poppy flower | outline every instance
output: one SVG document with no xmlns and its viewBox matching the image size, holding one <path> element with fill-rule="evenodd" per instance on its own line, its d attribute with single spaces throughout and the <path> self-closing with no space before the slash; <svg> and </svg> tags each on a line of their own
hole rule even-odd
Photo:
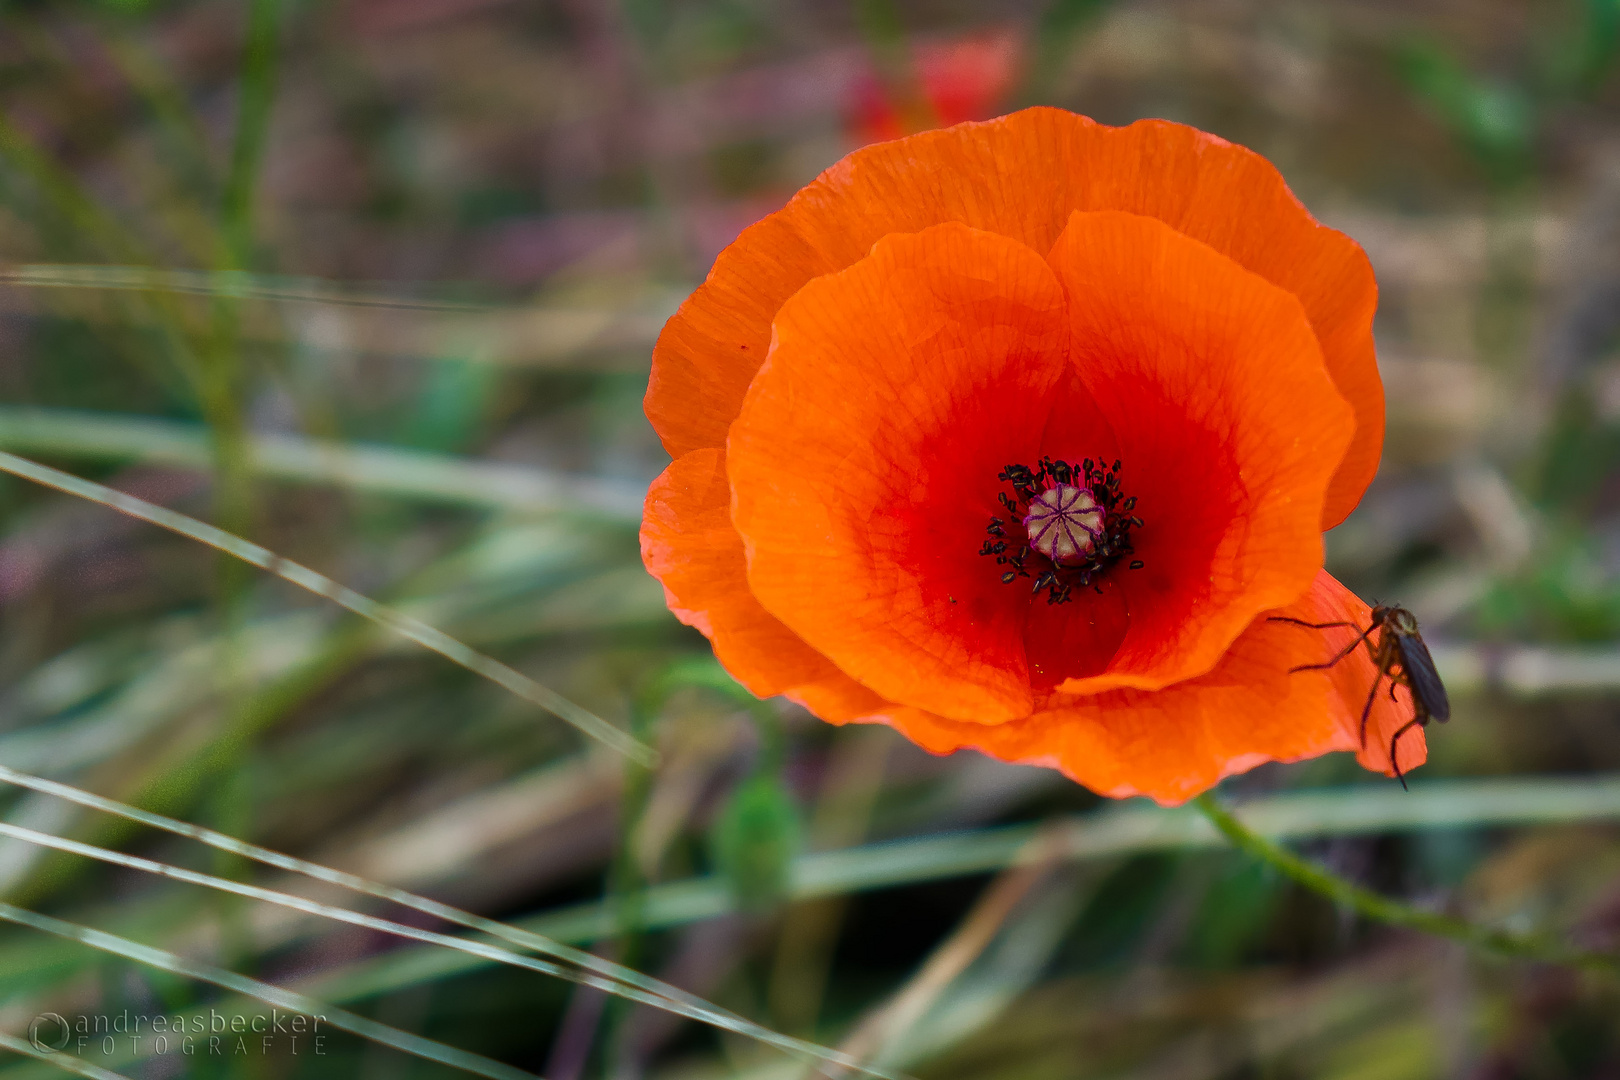
<svg viewBox="0 0 1620 1080">
<path fill-rule="evenodd" d="M 784 695 L 830 723 L 885 722 L 934 753 L 971 747 L 1005 760 L 1053 767 L 1099 793 L 1180 802 L 1253 765 L 1351 749 L 1368 768 L 1390 774 L 1390 736 L 1412 713 L 1405 690 L 1374 695 L 1364 740 L 1359 721 L 1378 673 L 1362 648 L 1325 671 L 1289 671 L 1330 660 L 1356 633 L 1275 620 L 1368 623 L 1368 607 L 1322 570 L 1322 534 L 1352 511 L 1377 467 L 1384 409 L 1370 328 L 1377 287 L 1358 245 L 1312 219 L 1263 157 L 1185 125 L 1147 120 L 1118 129 L 1043 107 L 858 149 L 739 237 L 666 326 L 656 346 L 645 410 L 674 461 L 648 492 L 642 555 L 677 616 L 709 637 L 721 664 L 756 695 Z M 1399 740 L 1403 772 L 1425 759 L 1421 730 Z"/>
<path fill-rule="evenodd" d="M 944 126 L 991 117 L 1013 88 L 1019 73 L 1020 41 L 1012 34 L 971 36 L 919 44 L 912 52 L 919 91 L 934 122 L 926 126 Z M 851 136 L 858 145 L 909 135 L 906 112 L 894 99 L 893 92 L 874 69 L 862 73 L 851 85 L 848 124 Z"/>
</svg>

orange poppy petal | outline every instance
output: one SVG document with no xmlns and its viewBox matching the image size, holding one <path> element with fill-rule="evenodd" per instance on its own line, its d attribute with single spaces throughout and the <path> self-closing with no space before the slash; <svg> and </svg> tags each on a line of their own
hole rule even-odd
<svg viewBox="0 0 1620 1080">
<path fill-rule="evenodd" d="M 1196 679 L 1158 691 L 1116 690 L 1090 696 L 1054 695 L 1031 717 L 1008 724 L 977 725 L 904 717 L 897 726 L 910 737 L 936 752 L 968 745 L 1005 760 L 1055 768 L 1098 793 L 1118 798 L 1145 794 L 1164 804 L 1177 804 L 1215 785 L 1222 777 L 1242 772 L 1268 760 L 1296 760 L 1351 747 L 1329 706 L 1328 679 L 1310 672 L 1289 676 L 1287 665 L 1306 662 L 1316 643 L 1303 644 L 1277 624 L 1260 619 L 1241 635 L 1214 670 Z"/>
<path fill-rule="evenodd" d="M 748 583 L 761 604 L 837 667 L 890 702 L 991 722 L 1026 715 L 1033 705 L 1022 639 L 1028 592 L 1002 585 L 995 565 L 977 554 L 997 505 L 995 474 L 1008 463 L 1031 460 L 1050 409 L 1053 388 L 1067 371 L 1066 299 L 1049 265 L 1034 251 L 1004 237 L 951 224 L 881 240 L 866 260 L 807 285 L 778 312 L 770 359 L 755 379 L 727 443 L 735 525 L 748 547 Z"/>
<path fill-rule="evenodd" d="M 1377 290 L 1365 253 L 1348 237 L 1318 224 L 1297 201 L 1273 166 L 1258 155 L 1190 127 L 1153 119 L 1114 129 L 1061 110 L 1038 107 L 1000 118 L 863 148 L 830 168 L 779 211 L 752 226 L 718 258 L 708 278 L 671 319 L 657 343 L 645 409 L 673 457 L 697 448 L 720 446 L 769 347 L 771 321 L 784 302 L 811 279 L 853 265 L 883 236 L 952 221 L 1012 237 L 1040 252 L 1050 249 L 1074 211 L 1116 209 L 1159 219 L 1297 296 L 1320 343 L 1328 372 L 1357 415 L 1355 435 L 1337 470 L 1322 509 L 1321 527 L 1331 528 L 1351 511 L 1377 467 L 1383 432 L 1383 399 L 1370 331 Z"/>
<path fill-rule="evenodd" d="M 664 586 L 668 605 L 677 618 L 701 631 L 712 641 L 718 661 L 740 682 L 759 697 L 775 696 L 798 686 L 841 677 L 831 663 L 806 645 L 761 606 L 747 589 L 743 542 L 730 521 L 730 495 L 724 450 L 704 449 L 677 458 L 653 483 L 646 500 L 641 535 L 644 564 Z"/>
<path fill-rule="evenodd" d="M 1359 745 L 1359 719 L 1377 672 L 1363 648 L 1345 657 L 1324 675 L 1301 673 L 1280 690 L 1276 675 L 1292 666 L 1327 661 L 1354 638 L 1356 629 L 1317 630 L 1258 620 L 1212 673 L 1157 693 L 1117 691 L 1082 700 L 1055 694 L 1031 717 L 1000 725 L 963 723 L 888 701 L 843 674 L 764 611 L 743 585 L 744 563 L 742 540 L 729 523 L 723 452 L 700 451 L 674 462 L 652 486 L 642 536 L 648 567 L 665 585 L 672 611 L 713 639 L 717 657 L 737 679 L 761 696 L 783 693 L 827 722 L 886 722 L 936 754 L 971 746 L 1004 760 L 1055 767 L 1078 781 L 1115 796 L 1145 794 L 1173 803 L 1262 761 L 1300 759 L 1335 750 L 1356 750 L 1362 766 L 1389 776 L 1389 739 L 1412 715 L 1409 695 L 1400 687 L 1395 703 L 1382 690 L 1374 697 L 1365 748 Z M 1369 607 L 1323 571 L 1304 598 L 1276 613 L 1311 622 L 1347 621 L 1364 628 L 1370 617 Z M 1419 767 L 1427 757 L 1423 728 L 1413 728 L 1397 745 L 1403 773 Z"/>
<path fill-rule="evenodd" d="M 785 697 L 803 707 L 822 720 L 838 725 L 854 722 L 876 723 L 883 722 L 884 715 L 897 707 L 848 677 L 839 672 L 837 677 L 800 685 L 784 693 Z"/>
<path fill-rule="evenodd" d="M 1147 523 L 1131 535 L 1141 570 L 1112 570 L 1129 611 L 1129 625 L 1106 671 L 1063 682 L 1066 693 L 1089 693 L 1123 687 L 1154 690 L 1211 671 L 1227 647 L 1261 612 L 1283 606 L 1307 591 L 1321 565 L 1320 517 L 1326 487 L 1353 434 L 1355 417 L 1324 370 L 1318 343 L 1297 299 L 1212 249 L 1152 218 L 1107 211 L 1076 214 L 1048 257 L 1070 296 L 1071 355 L 1098 411 L 1111 420 L 1112 446 L 1102 453 L 1122 459 L 1121 490 L 1139 499 L 1135 513 Z M 1055 409 L 1044 438 L 1043 453 L 1072 460 L 1090 452 L 1096 422 Z"/>
<path fill-rule="evenodd" d="M 1117 690 L 1091 696 L 1053 695 L 1029 718 L 998 725 L 964 723 L 912 711 L 881 715 L 909 738 L 937 754 L 969 746 L 1006 761 L 1056 768 L 1094 791 L 1114 797 L 1146 795 L 1168 806 L 1183 802 L 1227 777 L 1268 761 L 1296 761 L 1332 751 L 1358 749 L 1349 700 L 1357 716 L 1373 671 L 1364 651 L 1329 672 L 1289 672 L 1290 667 L 1322 661 L 1335 632 L 1313 630 L 1260 617 L 1253 622 L 1209 674 L 1159 691 Z M 1302 599 L 1273 613 L 1310 621 L 1354 615 L 1357 604 L 1364 621 L 1367 609 L 1324 571 Z M 1403 769 L 1422 763 L 1423 743 L 1409 734 L 1400 745 Z M 1411 714 L 1392 704 L 1380 711 L 1381 733 Z"/>
</svg>

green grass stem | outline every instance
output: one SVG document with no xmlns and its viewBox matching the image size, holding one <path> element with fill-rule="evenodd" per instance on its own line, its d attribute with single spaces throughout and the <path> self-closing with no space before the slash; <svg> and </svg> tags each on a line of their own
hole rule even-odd
<svg viewBox="0 0 1620 1080">
<path fill-rule="evenodd" d="M 628 523 L 639 522 L 644 490 L 629 483 L 566 476 L 531 467 L 472 461 L 452 456 L 384 446 L 333 442 L 286 435 L 251 435 L 248 446 L 257 476 L 285 481 L 325 485 L 422 502 L 525 513 L 586 513 Z M 0 406 L 0 447 L 18 452 L 101 461 L 124 461 L 205 470 L 214 464 L 205 427 L 185 422 L 75 410 Z"/>
<path fill-rule="evenodd" d="M 1363 888 L 1301 858 L 1245 825 L 1236 814 L 1221 805 L 1210 792 L 1196 798 L 1195 805 L 1233 846 L 1262 861 L 1296 883 L 1372 920 L 1453 940 L 1499 956 L 1612 972 L 1620 970 L 1620 954 L 1576 949 L 1545 935 L 1517 934 L 1476 924 L 1463 918 L 1426 910 Z"/>
<path fill-rule="evenodd" d="M 749 1037 L 792 1053 L 806 1055 L 853 1068 L 860 1067 L 835 1051 L 779 1034 L 712 1005 L 696 996 L 580 949 L 570 948 L 537 934 L 491 920 L 410 893 L 240 841 L 221 833 L 147 812 L 55 782 L 28 776 L 0 766 L 1 780 L 202 842 L 208 847 L 397 904 L 508 941 L 541 954 L 554 956 L 584 970 L 539 960 L 481 942 L 427 931 L 270 889 L 237 882 L 2 822 L 0 833 L 25 842 L 292 909 L 308 914 L 459 951 L 491 961 L 563 978 Z"/>
<path fill-rule="evenodd" d="M 1042 828 L 1050 829 L 1059 861 L 1074 862 L 1164 851 L 1219 848 L 1229 842 L 1193 805 L 1169 809 L 1142 803 L 1121 805 L 1048 824 L 1017 825 L 892 841 L 802 855 L 795 862 L 788 896 L 797 901 L 999 871 L 1031 857 L 1030 842 Z M 1457 828 L 1480 828 L 1620 821 L 1620 774 L 1581 779 L 1420 781 L 1410 793 L 1381 784 L 1274 795 L 1249 801 L 1241 811 L 1255 835 L 1282 840 Z M 466 957 L 406 949 L 323 976 L 315 983 L 322 997 L 348 1001 L 459 973 L 478 963 Z M 728 885 L 718 877 L 700 877 L 655 886 L 646 890 L 641 909 L 644 929 L 664 929 L 717 917 L 735 910 Z M 599 900 L 518 920 L 517 925 L 559 941 L 586 944 L 618 932 L 617 908 Z"/>
<path fill-rule="evenodd" d="M 358 293 L 340 284 L 307 277 L 292 277 L 239 270 L 207 271 L 128 265 L 86 264 L 17 264 L 0 268 L 0 282 L 19 287 L 189 295 L 272 302 L 329 304 L 355 307 L 472 313 L 502 310 L 499 306 L 443 299 L 398 297 L 372 293 Z"/>
<path fill-rule="evenodd" d="M 301 994 L 121 937 L 0 902 L 0 919 L 50 934 L 169 973 L 215 985 L 280 1008 L 310 1016 L 339 1029 L 402 1052 L 495 1080 L 536 1080 L 533 1074 L 479 1055 L 393 1028 Z"/>
<path fill-rule="evenodd" d="M 306 567 L 286 559 L 258 545 L 174 511 L 8 453 L 0 452 L 0 470 L 112 508 L 198 541 L 252 565 L 257 566 L 377 624 L 382 625 L 554 714 L 585 734 L 647 766 L 657 761 L 657 752 L 596 715 L 514 669 L 471 648 L 426 623 L 370 599 Z"/>
<path fill-rule="evenodd" d="M 0 1047 L 41 1061 L 73 1074 L 92 1078 L 96 1080 L 130 1080 L 121 1074 L 97 1066 L 68 1054 L 37 1049 L 27 1040 L 0 1033 Z"/>
</svg>

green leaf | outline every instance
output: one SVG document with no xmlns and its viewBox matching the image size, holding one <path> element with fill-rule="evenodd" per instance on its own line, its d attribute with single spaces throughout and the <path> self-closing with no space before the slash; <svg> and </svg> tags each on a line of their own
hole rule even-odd
<svg viewBox="0 0 1620 1080">
<path fill-rule="evenodd" d="M 1521 85 L 1499 79 L 1479 78 L 1467 70 L 1444 45 L 1413 39 L 1397 50 L 1399 73 L 1417 97 L 1498 182 L 1509 182 L 1523 177 L 1529 170 L 1537 123 L 1534 104 Z"/>
<path fill-rule="evenodd" d="M 802 826 L 798 809 L 790 793 L 775 775 L 757 774 L 743 781 L 734 791 L 716 821 L 711 838 L 712 855 L 740 908 L 749 911 L 767 910 L 776 904 L 787 894 L 791 864 L 801 845 Z"/>
</svg>

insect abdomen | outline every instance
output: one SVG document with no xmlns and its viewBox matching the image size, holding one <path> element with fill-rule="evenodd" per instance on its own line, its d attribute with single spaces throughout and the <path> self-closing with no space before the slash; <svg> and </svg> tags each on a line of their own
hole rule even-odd
<svg viewBox="0 0 1620 1080">
<path fill-rule="evenodd" d="M 1396 637 L 1400 658 L 1412 694 L 1428 717 L 1439 722 L 1446 722 L 1450 715 L 1449 700 L 1430 653 L 1422 639 L 1417 634 L 1403 634 Z"/>
</svg>

